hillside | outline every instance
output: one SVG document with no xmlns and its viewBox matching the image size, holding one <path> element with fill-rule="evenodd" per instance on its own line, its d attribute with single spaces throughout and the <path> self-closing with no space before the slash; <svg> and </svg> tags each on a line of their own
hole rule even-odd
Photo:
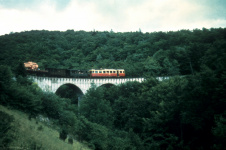
<svg viewBox="0 0 226 150">
<path fill-rule="evenodd" d="M 65 32 L 55 31 L 28 31 L 0 36 L 0 64 L 11 66 L 14 71 L 16 66 L 20 62 L 32 61 L 37 62 L 40 68 L 43 69 L 48 67 L 74 69 L 109 68 L 122 68 L 126 70 L 127 76 L 139 77 L 146 75 L 158 76 L 173 75 L 182 75 L 195 73 L 200 71 L 201 65 L 207 62 L 213 65 L 213 61 L 205 59 L 207 55 L 211 53 L 211 58 L 221 59 L 219 58 L 224 51 L 226 40 L 226 28 L 208 29 L 203 28 L 202 30 L 196 29 L 191 31 L 189 30 L 182 30 L 174 32 L 155 32 L 151 33 L 133 32 L 120 33 L 110 32 L 102 32 L 94 31 L 90 32 L 69 30 Z"/>
<path fill-rule="evenodd" d="M 65 142 L 59 139 L 59 132 L 46 125 L 46 124 L 37 119 L 32 118 L 30 121 L 28 115 L 24 113 L 17 110 L 12 110 L 0 105 L 0 113 L 1 123 L 0 123 L 2 131 L 5 131 L 3 127 L 3 117 L 6 121 L 6 118 L 10 116 L 12 118 L 11 123 L 11 127 L 4 135 L 0 134 L 1 136 L 0 145 L 0 149 L 4 149 L 3 145 L 1 145 L 4 138 L 2 137 L 9 137 L 10 141 L 11 141 L 7 147 L 4 148 L 6 149 L 37 149 L 42 150 L 46 149 L 51 150 L 72 150 L 79 149 L 84 150 L 88 149 L 87 147 L 80 143 L 74 140 L 73 145 L 69 144 L 67 140 Z"/>
</svg>

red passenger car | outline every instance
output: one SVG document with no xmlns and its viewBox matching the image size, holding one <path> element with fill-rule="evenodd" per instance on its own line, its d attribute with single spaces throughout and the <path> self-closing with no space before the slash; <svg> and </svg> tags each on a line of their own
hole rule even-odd
<svg viewBox="0 0 226 150">
<path fill-rule="evenodd" d="M 125 73 L 124 69 L 91 69 L 90 71 L 89 69 L 90 77 L 125 77 Z"/>
</svg>

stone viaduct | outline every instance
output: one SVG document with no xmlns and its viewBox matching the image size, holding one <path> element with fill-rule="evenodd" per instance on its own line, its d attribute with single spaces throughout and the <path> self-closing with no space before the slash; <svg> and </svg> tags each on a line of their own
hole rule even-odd
<svg viewBox="0 0 226 150">
<path fill-rule="evenodd" d="M 33 80 L 34 82 L 38 84 L 38 85 L 43 91 L 56 93 L 57 89 L 61 87 L 63 85 L 71 85 L 77 88 L 80 92 L 80 94 L 84 95 L 91 86 L 92 83 L 96 85 L 98 87 L 104 85 L 117 85 L 125 83 L 129 81 L 133 81 L 142 82 L 146 79 L 142 78 L 62 78 L 50 77 L 46 77 L 30 76 L 29 78 Z M 158 80 L 161 81 L 167 78 L 165 77 L 157 77 Z"/>
<path fill-rule="evenodd" d="M 85 94 L 89 88 L 90 88 L 92 83 L 96 85 L 98 87 L 100 86 L 109 84 L 113 85 L 117 85 L 130 81 L 144 82 L 144 78 L 62 78 L 48 77 L 44 77 L 30 76 L 29 78 L 33 80 L 34 82 L 38 84 L 38 85 L 42 90 L 47 92 L 51 92 L 55 93 L 60 86 L 67 84 L 71 84 L 77 87 L 83 93 L 81 94 Z"/>
</svg>

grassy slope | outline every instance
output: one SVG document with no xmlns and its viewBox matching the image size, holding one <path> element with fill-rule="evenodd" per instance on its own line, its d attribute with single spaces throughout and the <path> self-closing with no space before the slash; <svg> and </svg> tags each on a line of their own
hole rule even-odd
<svg viewBox="0 0 226 150">
<path fill-rule="evenodd" d="M 88 149 L 87 147 L 80 143 L 76 141 L 73 141 L 73 145 L 69 144 L 67 140 L 63 141 L 59 139 L 59 133 L 55 130 L 51 128 L 40 122 L 36 123 L 35 119 L 30 120 L 28 119 L 28 115 L 22 112 L 15 110 L 11 110 L 5 107 L 0 105 L 0 110 L 8 114 L 13 116 L 15 119 L 14 123 L 13 121 L 13 126 L 15 126 L 15 130 L 16 129 L 14 133 L 16 137 L 14 141 L 10 144 L 10 148 L 15 149 L 38 149 L 59 150 L 84 150 Z M 42 128 L 41 130 L 39 129 Z"/>
</svg>

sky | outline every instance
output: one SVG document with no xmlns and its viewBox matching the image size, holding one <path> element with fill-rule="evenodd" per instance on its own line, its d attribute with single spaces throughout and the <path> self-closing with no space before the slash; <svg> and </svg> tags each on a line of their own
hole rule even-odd
<svg viewBox="0 0 226 150">
<path fill-rule="evenodd" d="M 165 32 L 170 31 L 176 31 L 184 29 L 189 30 L 207 28 L 207 29 L 212 28 L 226 27 L 226 0 L 0 0 L 0 35 L 8 34 L 12 32 L 20 32 L 34 30 L 64 31 L 69 30 L 80 31 L 78 30 L 91 31 L 103 31 L 126 32 L 133 32 L 137 31 L 148 32 L 156 32 L 161 31 Z"/>
</svg>

